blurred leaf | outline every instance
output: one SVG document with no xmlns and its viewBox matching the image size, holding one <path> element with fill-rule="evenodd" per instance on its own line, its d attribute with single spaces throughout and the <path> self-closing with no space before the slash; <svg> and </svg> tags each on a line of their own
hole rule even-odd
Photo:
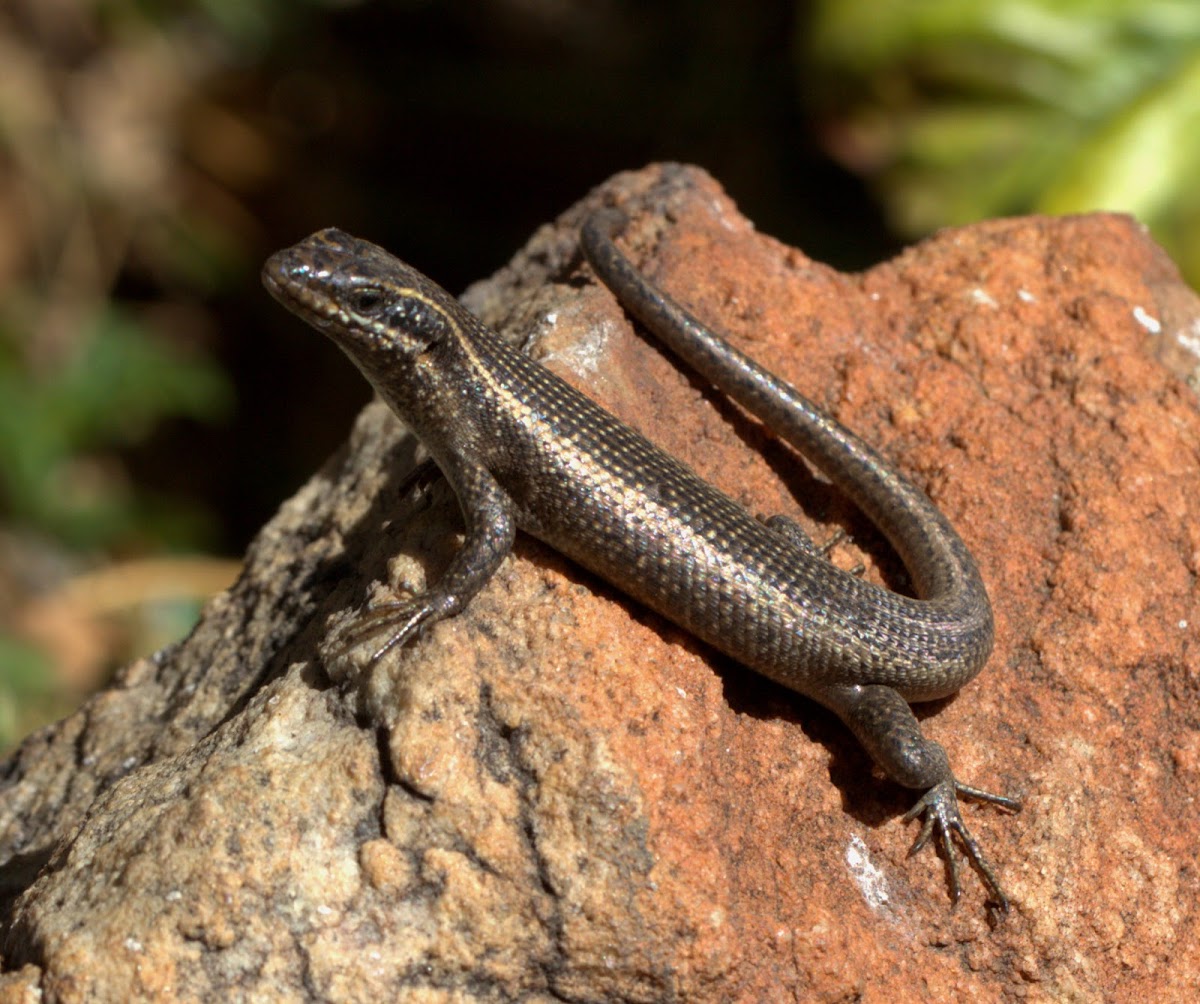
<svg viewBox="0 0 1200 1004">
<path fill-rule="evenodd" d="M 66 702 L 56 699 L 53 674 L 47 656 L 39 649 L 0 632 L 0 751 L 6 750 L 31 728 L 63 711 Z"/>
<path fill-rule="evenodd" d="M 233 394 L 226 378 L 210 360 L 196 354 L 185 358 L 120 307 L 105 305 L 87 324 L 72 355 L 58 366 L 32 376 L 15 352 L 0 353 L 0 444 L 0 491 L 12 517 L 23 523 L 62 537 L 81 547 L 108 543 L 114 535 L 133 531 L 148 506 L 135 500 L 122 475 L 105 464 L 105 451 L 143 442 L 162 419 L 184 417 L 210 422 L 230 412 Z M 185 509 L 173 520 L 178 528 L 199 526 Z"/>
<path fill-rule="evenodd" d="M 1117 207 L 1147 219 L 1162 215 L 1174 195 L 1194 187 L 1200 175 L 1200 47 L 1192 57 L 1118 111 L 1074 151 L 1074 155 L 1058 171 L 1053 184 L 1041 195 L 1040 206 L 1045 212 L 1069 212 L 1080 206 Z"/>
<path fill-rule="evenodd" d="M 803 42 L 814 68 L 810 99 L 824 117 L 826 146 L 850 167 L 874 178 L 895 226 L 909 237 L 991 216 L 1035 211 L 1061 213 L 1106 209 L 1132 212 L 1145 221 L 1195 282 L 1200 279 L 1196 232 L 1200 225 L 1200 207 L 1194 180 L 1200 174 L 1200 5 L 1192 0 L 1029 0 L 1017 3 L 961 0 L 820 1 Z"/>
</svg>

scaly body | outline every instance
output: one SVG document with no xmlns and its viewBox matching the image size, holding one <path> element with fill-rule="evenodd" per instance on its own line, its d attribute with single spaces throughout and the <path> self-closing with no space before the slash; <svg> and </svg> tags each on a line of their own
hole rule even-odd
<svg viewBox="0 0 1200 1004">
<path fill-rule="evenodd" d="M 408 640 L 420 627 L 457 612 L 486 583 L 509 551 L 517 528 L 533 535 L 743 664 L 833 709 L 891 778 L 925 793 L 909 815 L 926 817 L 915 848 L 937 830 L 950 866 L 953 898 L 960 888 L 951 833 L 957 833 L 1001 909 L 1008 906 L 995 875 L 961 821 L 956 798 L 960 792 L 1015 808 L 1017 803 L 957 783 L 942 746 L 924 737 L 907 702 L 952 694 L 979 671 L 991 651 L 992 611 L 977 568 L 961 539 L 933 503 L 872 448 L 650 286 L 611 241 L 624 218 L 608 210 L 586 222 L 581 241 L 593 268 L 629 311 L 673 351 L 811 460 L 868 515 L 895 547 L 913 579 L 916 600 L 875 586 L 828 563 L 796 525 L 782 518 L 763 523 L 637 432 L 495 335 L 439 286 L 376 246 L 331 228 L 271 257 L 263 279 L 277 299 L 341 346 L 403 422 L 420 438 L 458 496 L 466 524 L 466 540 L 442 578 L 424 593 L 370 609 L 360 621 L 367 635 L 385 638 L 377 653 Z"/>
</svg>

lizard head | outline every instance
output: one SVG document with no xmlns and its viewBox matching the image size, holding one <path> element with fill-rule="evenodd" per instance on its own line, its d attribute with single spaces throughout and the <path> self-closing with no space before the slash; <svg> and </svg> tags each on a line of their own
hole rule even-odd
<svg viewBox="0 0 1200 1004">
<path fill-rule="evenodd" d="M 480 324 L 448 293 L 412 267 L 376 245 L 331 227 L 317 232 L 297 244 L 270 256 L 262 271 L 264 285 L 279 302 L 339 345 L 398 415 L 409 425 L 420 426 L 422 414 L 431 414 L 430 397 L 446 398 L 452 413 L 463 388 L 471 386 L 468 341 Z"/>
</svg>

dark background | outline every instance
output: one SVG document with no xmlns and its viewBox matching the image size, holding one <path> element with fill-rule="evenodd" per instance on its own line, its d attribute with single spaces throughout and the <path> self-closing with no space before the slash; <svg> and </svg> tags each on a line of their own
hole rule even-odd
<svg viewBox="0 0 1200 1004">
<path fill-rule="evenodd" d="M 251 85 L 286 165 L 252 201 L 266 240 L 261 253 L 332 224 L 385 245 L 455 291 L 501 266 L 529 235 L 611 174 L 661 159 L 693 162 L 711 171 L 762 229 L 842 268 L 867 266 L 897 247 L 861 183 L 818 151 L 808 110 L 800 102 L 796 49 L 805 9 L 775 0 L 752 4 L 679 2 L 577 5 L 573 16 L 543 21 L 500 6 L 452 2 L 415 7 L 373 3 L 323 20 L 320 28 L 280 38 Z M 227 520 L 223 545 L 239 550 L 281 496 L 343 438 L 352 413 L 369 395 L 356 372 L 254 290 L 239 289 L 222 324 L 233 326 L 252 311 L 265 333 L 224 347 L 239 390 L 235 465 L 212 473 L 206 491 Z M 206 448 L 215 451 L 231 429 L 210 431 Z"/>
</svg>

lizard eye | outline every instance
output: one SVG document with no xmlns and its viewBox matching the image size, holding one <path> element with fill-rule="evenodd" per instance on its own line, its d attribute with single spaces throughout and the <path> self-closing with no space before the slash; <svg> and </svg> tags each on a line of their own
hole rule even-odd
<svg viewBox="0 0 1200 1004">
<path fill-rule="evenodd" d="M 364 315 L 370 315 L 376 312 L 384 300 L 383 292 L 379 288 L 371 286 L 362 286 L 353 290 L 349 298 L 351 309 L 356 313 Z"/>
</svg>

